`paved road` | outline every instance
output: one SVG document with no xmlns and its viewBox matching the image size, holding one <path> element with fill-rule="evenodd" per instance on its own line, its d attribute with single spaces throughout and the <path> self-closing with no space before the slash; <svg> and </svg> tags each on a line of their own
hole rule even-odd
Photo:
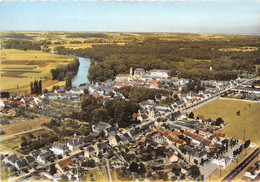
<svg viewBox="0 0 260 182">
<path fill-rule="evenodd" d="M 228 182 L 233 180 L 246 166 L 258 156 L 260 152 L 260 148 L 256 148 L 246 159 L 242 162 L 233 170 L 221 181 L 224 182 Z"/>
</svg>

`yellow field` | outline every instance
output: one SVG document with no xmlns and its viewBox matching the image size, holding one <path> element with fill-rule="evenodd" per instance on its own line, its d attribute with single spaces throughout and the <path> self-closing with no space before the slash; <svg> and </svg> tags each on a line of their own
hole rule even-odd
<svg viewBox="0 0 260 182">
<path fill-rule="evenodd" d="M 20 91 L 30 89 L 29 85 L 31 81 L 38 80 L 43 80 L 43 88 L 48 87 L 55 84 L 59 85 L 60 83 L 57 81 L 52 80 L 50 70 L 59 66 L 65 65 L 74 60 L 73 58 L 66 56 L 60 55 L 56 55 L 39 51 L 25 51 L 19 50 L 9 49 L 7 50 L 1 50 L 1 63 L 0 68 L 1 72 L 0 85 L 0 91 L 4 91 L 8 90 L 9 91 L 17 90 L 17 86 Z"/>
<path fill-rule="evenodd" d="M 256 47 L 239 47 L 237 48 L 233 48 L 219 49 L 219 51 L 230 52 L 236 51 L 243 52 L 249 52 L 256 51 L 259 49 Z"/>
<path fill-rule="evenodd" d="M 243 140 L 244 132 L 244 128 L 246 131 L 246 135 L 245 140 L 249 139 L 254 142 L 260 145 L 260 133 L 259 135 L 260 127 L 259 123 L 260 119 L 260 103 L 239 101 L 235 100 L 234 101 L 230 100 L 225 100 L 221 99 L 212 102 L 194 111 L 195 116 L 200 115 L 204 115 L 204 118 L 210 118 L 214 120 L 220 117 L 224 120 L 224 122 L 230 124 L 225 128 L 220 131 L 224 133 L 229 137 L 234 137 Z M 237 116 L 236 113 L 240 109 L 240 116 Z"/>
</svg>

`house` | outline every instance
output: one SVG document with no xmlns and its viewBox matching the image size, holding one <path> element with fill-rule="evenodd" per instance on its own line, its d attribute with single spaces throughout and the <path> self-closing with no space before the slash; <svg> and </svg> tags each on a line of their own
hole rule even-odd
<svg viewBox="0 0 260 182">
<path fill-rule="evenodd" d="M 70 151 L 74 151 L 75 149 L 76 148 L 80 146 L 83 142 L 81 139 L 71 139 L 67 141 L 66 145 Z"/>
<path fill-rule="evenodd" d="M 143 120 L 141 113 L 133 113 L 132 118 L 134 120 L 138 120 L 142 122 Z"/>
<path fill-rule="evenodd" d="M 41 150 L 35 150 L 37 151 L 32 151 L 28 154 L 34 158 L 38 158 L 37 157 L 41 152 Z"/>
<path fill-rule="evenodd" d="M 134 77 L 141 77 L 145 75 L 146 73 L 144 69 L 142 68 L 138 68 L 134 70 Z"/>
<path fill-rule="evenodd" d="M 15 165 L 16 160 L 18 160 L 17 156 L 14 154 L 12 155 L 11 155 L 5 158 L 4 161 L 6 163 L 8 163 L 12 165 Z"/>
<path fill-rule="evenodd" d="M 177 111 L 171 114 L 171 119 L 173 120 L 177 120 L 180 116 L 181 118 L 181 112 L 179 111 Z"/>
<path fill-rule="evenodd" d="M 126 82 L 130 80 L 129 74 L 120 74 L 118 75 L 117 75 L 114 81 L 117 82 Z"/>
<path fill-rule="evenodd" d="M 1 99 L 0 102 L 0 111 L 2 111 L 4 109 L 5 105 L 3 101 Z"/>
<path fill-rule="evenodd" d="M 193 143 L 195 144 L 199 144 L 205 139 L 199 135 L 195 134 L 185 131 L 184 134 L 185 135 L 190 138 L 191 138 Z"/>
<path fill-rule="evenodd" d="M 61 172 L 65 172 L 68 167 L 72 164 L 72 161 L 69 159 L 65 159 L 67 160 L 64 160 L 60 162 L 59 162 L 54 166 Z"/>
<path fill-rule="evenodd" d="M 84 151 L 84 156 L 90 158 L 97 156 L 96 155 L 96 153 L 95 148 L 91 147 L 88 147 L 87 150 Z"/>
<path fill-rule="evenodd" d="M 115 83 L 114 86 L 114 88 L 129 87 L 132 86 L 126 83 Z"/>
<path fill-rule="evenodd" d="M 111 127 L 111 125 L 107 123 L 101 122 L 100 123 L 92 125 L 92 130 L 93 132 L 97 132 L 98 133 L 103 131 Z"/>
<path fill-rule="evenodd" d="M 167 159 L 171 162 L 175 162 L 178 161 L 178 156 L 177 156 L 171 151 L 169 151 L 166 155 Z"/>
<path fill-rule="evenodd" d="M 16 160 L 15 163 L 15 168 L 16 166 L 17 170 L 21 170 L 21 169 L 29 167 L 28 166 L 28 165 L 27 161 L 23 158 L 20 158 Z"/>
<path fill-rule="evenodd" d="M 140 104 L 141 107 L 144 108 L 155 107 L 157 104 L 153 101 L 155 100 L 149 100 L 145 101 L 141 103 Z"/>
<path fill-rule="evenodd" d="M 109 146 L 109 142 L 107 142 L 109 141 L 97 144 L 97 146 L 99 153 L 104 154 L 102 153 L 106 152 L 106 150 L 107 150 Z"/>
<path fill-rule="evenodd" d="M 148 72 L 151 78 L 152 77 L 160 77 L 165 78 L 169 77 L 169 72 L 171 71 L 167 70 L 153 69 Z"/>
<path fill-rule="evenodd" d="M 203 139 L 200 144 L 201 145 L 208 148 L 211 146 L 212 142 L 210 140 L 204 139 Z"/>
<path fill-rule="evenodd" d="M 259 166 L 252 166 L 250 167 L 246 170 L 246 171 L 244 176 L 251 179 L 251 180 L 255 180 L 258 176 L 260 174 L 260 170 Z"/>
<path fill-rule="evenodd" d="M 31 156 L 25 156 L 25 158 L 26 162 L 30 165 L 35 162 L 35 158 Z"/>
<path fill-rule="evenodd" d="M 53 152 L 51 151 L 47 151 L 43 153 L 40 153 L 37 157 L 37 161 L 42 164 L 43 164 L 43 165 L 47 163 L 50 158 L 50 157 L 54 156 Z"/>
<path fill-rule="evenodd" d="M 51 146 L 53 147 L 51 149 L 55 155 L 64 155 L 65 153 L 65 146 L 62 144 L 55 143 Z"/>
<path fill-rule="evenodd" d="M 72 175 L 69 171 L 66 171 L 66 172 L 54 174 L 53 177 L 53 181 L 61 181 L 62 177 L 62 176 L 66 176 L 70 182 L 70 180 Z"/>
</svg>

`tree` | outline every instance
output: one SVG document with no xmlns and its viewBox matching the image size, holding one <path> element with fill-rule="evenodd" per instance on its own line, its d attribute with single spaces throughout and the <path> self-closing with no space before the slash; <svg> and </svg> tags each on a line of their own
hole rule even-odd
<svg viewBox="0 0 260 182">
<path fill-rule="evenodd" d="M 129 167 L 129 170 L 132 172 L 137 172 L 138 170 L 138 164 L 136 162 L 132 162 Z"/>
<path fill-rule="evenodd" d="M 139 164 L 138 174 L 141 175 L 145 174 L 146 172 L 146 168 L 144 164 L 142 163 Z"/>
<path fill-rule="evenodd" d="M 215 124 L 217 126 L 219 126 L 224 123 L 223 119 L 221 118 L 217 118 Z"/>
<path fill-rule="evenodd" d="M 34 82 L 34 94 L 38 94 L 39 90 L 39 89 L 38 85 L 39 87 L 38 82 L 36 79 Z"/>
<path fill-rule="evenodd" d="M 30 82 L 31 94 L 35 93 L 34 92 L 33 82 Z"/>
<path fill-rule="evenodd" d="M 65 88 L 66 90 L 70 90 L 72 88 L 72 84 L 70 76 L 68 76 L 66 77 Z"/>
<path fill-rule="evenodd" d="M 200 173 L 199 167 L 196 165 L 192 165 L 190 169 L 191 170 L 191 174 L 192 178 L 196 179 L 197 178 L 199 177 Z"/>
<path fill-rule="evenodd" d="M 192 112 L 190 112 L 188 116 L 188 118 L 190 118 L 194 119 L 194 113 Z"/>
<path fill-rule="evenodd" d="M 172 170 L 173 173 L 177 176 L 179 176 L 181 173 L 181 168 L 177 167 L 173 167 Z"/>
<path fill-rule="evenodd" d="M 42 81 L 40 79 L 39 84 L 39 90 L 38 94 L 42 94 Z"/>
<path fill-rule="evenodd" d="M 49 173 L 52 175 L 54 175 L 57 171 L 56 166 L 55 168 L 55 164 L 52 164 L 50 167 Z"/>
<path fill-rule="evenodd" d="M 235 115 L 240 116 L 240 110 L 235 113 L 237 114 Z"/>
</svg>

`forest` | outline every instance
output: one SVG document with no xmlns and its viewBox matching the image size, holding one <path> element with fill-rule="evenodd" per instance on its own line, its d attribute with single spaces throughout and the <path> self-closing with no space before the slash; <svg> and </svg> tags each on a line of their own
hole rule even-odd
<svg viewBox="0 0 260 182">
<path fill-rule="evenodd" d="M 146 100 L 150 99 L 154 100 L 155 98 L 155 96 L 160 96 L 164 95 L 166 96 L 171 95 L 171 92 L 167 90 L 163 90 L 153 89 L 137 87 L 122 87 L 122 88 L 115 90 L 121 93 L 127 98 L 134 102 L 139 103 Z"/>
<path fill-rule="evenodd" d="M 9 39 L 11 40 L 4 41 L 3 44 L 2 44 L 5 49 L 17 49 L 26 51 L 27 50 L 41 50 L 41 46 L 38 44 L 31 41 L 25 40 L 15 40 Z"/>
<path fill-rule="evenodd" d="M 136 123 L 138 123 L 138 121 L 132 120 L 132 115 L 138 111 L 139 107 L 137 103 L 130 101 L 128 102 L 124 100 L 118 99 L 111 100 L 107 101 L 104 105 L 102 100 L 95 99 L 93 96 L 89 95 L 85 96 L 83 96 L 81 100 L 81 111 L 77 112 L 73 112 L 71 115 L 71 118 L 82 120 L 92 124 L 100 122 L 107 122 L 113 125 L 118 124 L 118 126 L 124 128 Z"/>
<path fill-rule="evenodd" d="M 55 49 L 59 54 L 72 54 L 77 56 L 88 57 L 92 60 L 89 72 L 89 80 L 96 82 L 99 81 L 104 81 L 108 79 L 114 79 L 117 74 L 124 73 L 128 73 L 130 68 L 143 68 L 146 70 L 155 69 L 169 69 L 171 72 L 171 76 L 175 76 L 190 79 L 199 78 L 202 80 L 208 80 L 212 79 L 221 80 L 229 80 L 237 78 L 242 72 L 253 73 L 255 70 L 255 65 L 260 63 L 260 49 L 259 37 L 251 37 L 251 36 L 246 39 L 233 38 L 228 41 L 224 40 L 212 41 L 185 41 L 161 40 L 158 38 L 147 39 L 142 42 L 133 42 L 123 45 L 112 44 L 102 45 L 93 45 L 93 48 L 77 49 L 71 49 L 60 46 Z M 257 47 L 257 51 L 223 51 L 224 49 L 241 48 L 244 47 Z M 209 70 L 211 66 L 213 70 Z"/>
</svg>

